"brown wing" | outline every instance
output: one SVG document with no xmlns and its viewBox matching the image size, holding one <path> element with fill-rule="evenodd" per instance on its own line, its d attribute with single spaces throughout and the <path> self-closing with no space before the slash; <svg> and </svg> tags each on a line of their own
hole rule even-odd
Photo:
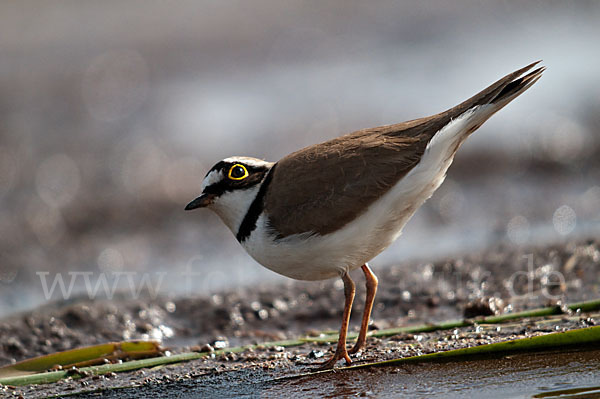
<svg viewBox="0 0 600 399">
<path fill-rule="evenodd" d="M 311 146 L 291 154 L 280 160 L 273 171 L 270 187 L 278 187 L 277 193 L 269 188 L 265 197 L 265 205 L 271 225 L 280 238 L 295 234 L 313 232 L 322 235 L 332 232 L 354 219 L 412 169 L 419 161 L 432 137 L 451 120 L 474 106 L 491 103 L 500 105 L 499 109 L 526 89 L 536 80 L 544 69 L 538 69 L 523 77 L 518 77 L 538 63 L 534 63 L 503 78 L 468 100 L 445 112 L 432 116 L 397 124 L 362 130 L 319 144 Z"/>
<path fill-rule="evenodd" d="M 418 147 L 425 147 L 426 143 L 421 145 L 418 138 L 404 137 L 384 137 L 366 132 L 362 135 L 345 136 L 320 145 L 312 146 L 288 156 L 279 161 L 274 169 L 270 187 L 281 187 L 275 194 L 273 190 L 268 190 L 265 199 L 271 225 L 281 237 L 304 232 L 313 232 L 324 235 L 349 222 L 391 187 L 419 161 L 419 152 L 414 149 Z"/>
</svg>

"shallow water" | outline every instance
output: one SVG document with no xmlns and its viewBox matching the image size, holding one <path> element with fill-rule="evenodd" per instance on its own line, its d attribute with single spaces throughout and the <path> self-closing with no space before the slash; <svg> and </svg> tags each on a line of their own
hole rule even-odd
<svg viewBox="0 0 600 399">
<path fill-rule="evenodd" d="M 314 378 L 307 378 L 274 386 L 265 391 L 265 396 L 272 397 L 341 397 L 347 396 L 370 397 L 434 397 L 455 398 L 470 397 L 503 398 L 558 397 L 562 391 L 587 388 L 598 391 L 598 379 L 600 375 L 600 350 L 574 352 L 531 354 L 510 356 L 497 359 L 475 360 L 464 362 L 413 365 L 393 368 L 389 367 L 348 373 L 337 373 Z"/>
<path fill-rule="evenodd" d="M 598 382 L 600 377 L 600 349 L 513 355 L 497 358 L 430 364 L 405 365 L 400 367 L 386 367 L 330 373 L 320 375 L 280 381 L 271 379 L 268 371 L 251 370 L 232 373 L 222 373 L 176 383 L 154 385 L 103 392 L 102 397 L 134 398 L 159 395 L 166 398 L 211 397 L 228 397 L 311 398 L 315 397 L 332 398 L 361 397 L 394 398 L 400 397 L 423 398 L 439 397 L 450 398 L 484 397 L 489 398 L 593 398 L 600 397 Z M 94 394 L 81 394 L 76 397 L 90 397 Z"/>
</svg>

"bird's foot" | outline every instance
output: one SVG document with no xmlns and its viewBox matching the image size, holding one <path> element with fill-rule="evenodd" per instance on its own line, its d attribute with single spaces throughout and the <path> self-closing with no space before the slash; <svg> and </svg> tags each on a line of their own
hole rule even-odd
<svg viewBox="0 0 600 399">
<path fill-rule="evenodd" d="M 366 339 L 362 340 L 359 337 L 359 339 L 351 349 L 349 350 L 348 351 L 349 354 L 355 354 L 363 350 L 366 346 Z"/>
<path fill-rule="evenodd" d="M 334 368 L 334 367 L 338 361 L 343 359 L 346 361 L 346 365 L 350 366 L 352 362 L 345 347 L 342 348 L 338 347 L 334 355 L 328 360 L 318 365 L 317 371 L 328 370 Z"/>
</svg>

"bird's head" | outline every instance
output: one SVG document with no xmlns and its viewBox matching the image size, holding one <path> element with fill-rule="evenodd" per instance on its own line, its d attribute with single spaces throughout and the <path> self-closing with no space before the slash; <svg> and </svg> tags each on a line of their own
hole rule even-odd
<svg viewBox="0 0 600 399">
<path fill-rule="evenodd" d="M 202 191 L 200 196 L 192 201 L 184 209 L 191 210 L 204 207 L 208 207 L 217 213 L 228 227 L 235 233 L 243 219 L 247 211 L 257 194 L 261 184 L 268 172 L 274 164 L 263 160 L 249 157 L 229 157 L 217 163 L 209 170 L 204 179 L 201 186 Z"/>
</svg>

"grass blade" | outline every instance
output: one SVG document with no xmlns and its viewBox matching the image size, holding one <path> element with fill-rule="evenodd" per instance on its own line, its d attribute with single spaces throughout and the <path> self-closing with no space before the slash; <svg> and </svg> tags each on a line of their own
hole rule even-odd
<svg viewBox="0 0 600 399">
<path fill-rule="evenodd" d="M 83 367 L 95 364 L 101 364 L 105 362 L 105 359 L 112 361 L 120 359 L 135 359 L 160 355 L 163 352 L 158 341 L 127 341 L 125 342 L 115 342 L 91 346 L 69 350 L 41 356 L 25 360 L 8 366 L 0 367 L 0 379 L 11 377 L 34 374 L 57 368 Z"/>
</svg>

